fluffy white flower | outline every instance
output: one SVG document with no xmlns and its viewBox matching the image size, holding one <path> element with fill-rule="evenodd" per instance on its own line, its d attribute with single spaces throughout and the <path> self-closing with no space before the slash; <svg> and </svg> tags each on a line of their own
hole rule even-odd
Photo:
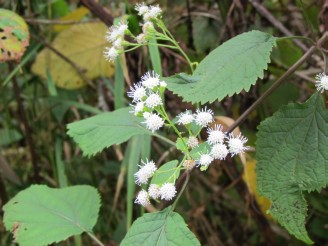
<svg viewBox="0 0 328 246">
<path fill-rule="evenodd" d="M 143 114 L 143 118 L 147 120 L 151 115 L 152 114 L 148 112 L 144 112 Z"/>
<path fill-rule="evenodd" d="M 189 124 L 193 122 L 194 118 L 193 114 L 189 111 L 184 112 L 180 113 L 177 117 L 178 117 L 178 119 L 177 123 L 180 125 L 185 125 Z"/>
<path fill-rule="evenodd" d="M 160 189 L 159 193 L 162 200 L 172 200 L 173 196 L 174 198 L 176 194 L 176 188 L 173 183 L 164 183 L 160 188 Z"/>
<path fill-rule="evenodd" d="M 115 61 L 115 60 L 117 57 L 119 53 L 117 49 L 114 47 L 108 48 L 110 47 L 106 47 L 104 53 L 105 58 L 109 61 Z"/>
<path fill-rule="evenodd" d="M 122 21 L 122 23 L 121 21 L 117 27 L 116 26 L 117 31 L 120 35 L 122 38 L 124 35 L 126 30 L 128 30 L 128 26 L 127 22 Z"/>
<path fill-rule="evenodd" d="M 197 161 L 196 159 L 197 165 L 204 166 L 206 169 L 209 166 L 214 159 L 209 153 L 200 153 L 199 159 Z"/>
<path fill-rule="evenodd" d="M 150 21 L 146 21 L 142 26 L 142 30 L 145 36 L 147 36 L 148 33 L 153 31 L 154 29 L 154 24 Z"/>
<path fill-rule="evenodd" d="M 215 125 L 214 128 L 208 128 L 207 133 L 208 133 L 208 137 L 207 142 L 210 144 L 223 143 L 226 136 L 224 132 L 222 132 L 222 125 Z"/>
<path fill-rule="evenodd" d="M 149 181 L 147 180 L 152 177 L 155 172 L 156 172 L 157 168 L 154 162 L 152 161 L 147 161 L 149 160 L 145 161 L 147 162 L 141 161 L 143 165 L 140 165 L 140 169 L 134 175 L 136 179 L 136 184 L 141 185 L 141 184 L 145 184 Z"/>
<path fill-rule="evenodd" d="M 161 81 L 160 83 L 160 87 L 167 87 L 167 83 L 165 81 Z"/>
<path fill-rule="evenodd" d="M 148 117 L 146 118 L 144 115 L 144 117 L 146 120 L 143 122 L 141 123 L 145 123 L 147 128 L 153 132 L 154 132 L 160 128 L 164 125 L 164 121 L 159 115 L 155 113 L 155 114 L 150 113 Z"/>
<path fill-rule="evenodd" d="M 215 159 L 224 160 L 228 154 L 229 153 L 228 149 L 225 144 L 221 143 L 218 143 L 214 145 L 213 146 L 211 150 L 210 155 Z"/>
<path fill-rule="evenodd" d="M 155 19 L 159 17 L 162 11 L 162 9 L 158 6 L 150 6 L 149 8 L 149 12 L 144 14 L 144 20 L 147 21 L 151 19 L 151 18 Z"/>
<path fill-rule="evenodd" d="M 153 109 L 158 106 L 162 105 L 162 101 L 161 96 L 156 93 L 151 93 L 147 98 L 145 102 L 145 105 L 150 108 Z"/>
<path fill-rule="evenodd" d="M 136 38 L 137 43 L 141 44 L 145 43 L 146 39 L 145 40 L 145 36 L 142 32 L 141 34 L 139 34 Z"/>
<path fill-rule="evenodd" d="M 139 4 L 136 4 L 135 9 L 137 12 L 138 10 L 138 15 L 142 16 L 143 15 L 149 12 L 149 7 L 147 6 L 143 3 Z"/>
<path fill-rule="evenodd" d="M 122 49 L 122 42 L 123 42 L 122 38 L 119 38 L 117 39 L 112 43 L 114 47 L 118 49 Z"/>
<path fill-rule="evenodd" d="M 207 110 L 206 106 L 204 109 L 197 109 L 195 116 L 194 115 L 196 124 L 200 126 L 205 127 L 212 122 L 213 122 L 213 111 L 209 109 Z"/>
<path fill-rule="evenodd" d="M 142 100 L 145 96 L 146 98 L 146 90 L 142 85 L 141 83 L 137 83 L 130 87 L 131 92 L 130 90 L 127 94 L 131 99 L 132 97 L 133 101 L 134 102 L 142 101 Z"/>
<path fill-rule="evenodd" d="M 119 31 L 116 26 L 111 26 L 107 32 L 106 33 L 105 39 L 109 42 L 113 42 L 119 38 L 121 38 L 121 35 Z"/>
<path fill-rule="evenodd" d="M 135 203 L 139 204 L 143 206 L 146 206 L 150 204 L 149 197 L 147 191 L 143 190 L 141 190 L 138 194 L 136 198 Z"/>
<path fill-rule="evenodd" d="M 134 114 L 137 115 L 139 113 L 143 112 L 144 106 L 144 102 L 141 101 L 139 102 L 135 105 L 130 105 L 134 108 L 129 112 Z"/>
<path fill-rule="evenodd" d="M 158 86 L 160 82 L 159 77 L 160 76 L 153 71 L 151 73 L 149 72 L 145 73 L 141 78 L 141 82 L 143 86 L 151 90 L 156 86 Z"/>
<path fill-rule="evenodd" d="M 187 168 L 185 169 L 189 171 L 196 165 L 196 164 L 195 160 L 185 160 L 183 163 L 183 167 Z"/>
<path fill-rule="evenodd" d="M 321 93 L 326 90 L 328 90 L 328 76 L 324 73 L 321 73 L 317 74 L 315 78 L 316 80 L 315 85 L 318 91 L 322 92 Z"/>
<path fill-rule="evenodd" d="M 248 146 L 244 146 L 245 144 L 248 140 L 247 138 L 241 135 L 241 133 L 236 137 L 231 133 L 229 134 L 228 143 L 229 151 L 232 157 L 233 156 L 241 153 L 245 153 L 243 152 L 249 149 L 249 147 Z"/>
<path fill-rule="evenodd" d="M 198 146 L 198 141 L 197 137 L 193 136 L 190 136 L 188 139 L 187 144 L 187 146 L 193 149 L 194 148 Z"/>
<path fill-rule="evenodd" d="M 151 184 L 148 189 L 149 196 L 154 199 L 158 199 L 160 196 L 160 190 L 159 186 L 155 184 Z"/>
</svg>

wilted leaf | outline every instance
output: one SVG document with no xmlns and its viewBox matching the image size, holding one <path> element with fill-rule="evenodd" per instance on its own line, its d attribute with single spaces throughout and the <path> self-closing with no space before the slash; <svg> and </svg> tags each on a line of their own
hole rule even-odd
<svg viewBox="0 0 328 246">
<path fill-rule="evenodd" d="M 19 61 L 25 52 L 26 48 L 29 44 L 29 32 L 28 27 L 24 20 L 20 16 L 13 12 L 5 9 L 0 9 L 0 62 L 6 61 L 13 60 Z"/>
<path fill-rule="evenodd" d="M 89 13 L 89 9 L 88 9 L 84 7 L 80 7 L 70 12 L 65 16 L 59 19 L 59 20 L 64 21 L 78 21 L 80 20 Z M 70 25 L 66 24 L 64 25 L 54 25 L 54 31 L 58 32 L 62 31 L 71 27 Z"/>
<path fill-rule="evenodd" d="M 107 45 L 104 36 L 107 29 L 105 25 L 101 23 L 88 23 L 75 25 L 59 33 L 51 45 L 83 70 L 85 71 L 85 76 L 89 79 L 93 79 L 101 76 L 110 77 L 113 75 L 114 71 L 113 65 L 106 61 L 103 56 L 103 51 L 106 45 Z M 47 69 L 57 86 L 66 89 L 76 89 L 85 85 L 85 82 L 78 73 L 71 65 L 49 49 L 45 48 L 38 55 L 35 62 L 32 67 L 33 72 L 45 79 L 47 78 Z"/>
</svg>

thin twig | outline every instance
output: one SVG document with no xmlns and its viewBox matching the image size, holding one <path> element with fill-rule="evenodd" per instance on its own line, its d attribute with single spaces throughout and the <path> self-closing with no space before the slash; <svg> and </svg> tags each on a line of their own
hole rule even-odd
<svg viewBox="0 0 328 246">
<path fill-rule="evenodd" d="M 328 37 L 328 32 L 326 32 L 318 41 L 316 46 L 311 46 L 309 50 L 291 67 L 276 81 L 274 82 L 272 86 L 253 103 L 236 121 L 227 129 L 228 134 L 229 133 L 231 132 L 243 122 L 253 110 L 254 110 L 272 93 L 290 76 L 306 61 L 312 56 L 317 49 L 317 47 L 321 45 L 324 41 L 325 42 Z"/>
<path fill-rule="evenodd" d="M 81 24 L 90 23 L 99 22 L 99 20 L 97 19 L 93 19 L 81 21 L 82 20 L 77 21 L 73 20 L 54 20 L 42 19 L 28 18 L 23 19 L 28 23 L 31 24 L 37 24 L 54 25 L 68 25 Z"/>
<path fill-rule="evenodd" d="M 29 148 L 33 167 L 34 175 L 34 179 L 35 183 L 40 183 L 41 180 L 40 175 L 40 168 L 37 155 L 35 151 L 36 150 L 34 142 L 32 135 L 32 130 L 28 123 L 26 116 L 24 107 L 19 86 L 15 75 L 14 75 L 12 79 L 14 92 L 18 107 L 18 115 L 22 124 L 23 128 L 23 132 L 25 133 L 27 144 Z M 11 70 L 15 69 L 12 63 L 9 63 L 10 69 Z"/>
</svg>

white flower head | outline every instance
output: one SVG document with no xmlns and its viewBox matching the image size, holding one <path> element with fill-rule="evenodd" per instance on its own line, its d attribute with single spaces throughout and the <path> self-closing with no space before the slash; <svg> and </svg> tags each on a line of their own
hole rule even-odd
<svg viewBox="0 0 328 246">
<path fill-rule="evenodd" d="M 117 57 L 119 53 L 117 49 L 114 47 L 106 47 L 104 53 L 104 57 L 105 55 L 106 60 L 111 61 L 115 61 L 115 60 Z"/>
<path fill-rule="evenodd" d="M 146 42 L 145 35 L 146 34 L 143 33 L 139 34 L 136 38 L 137 43 L 142 44 Z"/>
<path fill-rule="evenodd" d="M 141 184 L 145 184 L 149 181 L 147 180 L 152 177 L 155 172 L 156 172 L 157 168 L 154 162 L 152 161 L 147 161 L 149 160 L 145 161 L 147 162 L 141 161 L 143 165 L 140 165 L 140 169 L 134 175 L 136 179 L 136 184 L 141 185 Z"/>
<path fill-rule="evenodd" d="M 118 49 L 122 49 L 122 44 L 123 42 L 122 38 L 119 38 L 117 39 L 112 43 L 115 48 Z"/>
<path fill-rule="evenodd" d="M 151 184 L 148 189 L 149 196 L 154 199 L 158 199 L 160 196 L 160 189 L 158 185 L 156 184 Z"/>
<path fill-rule="evenodd" d="M 207 153 L 199 153 L 199 159 L 196 160 L 198 167 L 199 165 L 204 167 L 207 168 L 211 163 L 214 159 L 210 154 L 206 152 Z"/>
<path fill-rule="evenodd" d="M 150 21 L 146 21 L 142 26 L 142 30 L 145 36 L 147 36 L 148 33 L 154 31 L 154 24 Z"/>
<path fill-rule="evenodd" d="M 221 143 L 218 143 L 214 145 L 213 146 L 211 150 L 210 155 L 215 159 L 224 160 L 228 154 L 229 153 L 228 149 L 225 144 Z"/>
<path fill-rule="evenodd" d="M 154 113 L 150 113 L 148 117 L 146 118 L 144 115 L 145 121 L 141 123 L 145 123 L 147 128 L 153 132 L 154 132 L 159 129 L 164 125 L 164 121 L 158 114 Z"/>
<path fill-rule="evenodd" d="M 153 19 L 157 19 L 160 15 L 162 13 L 162 9 L 157 5 L 158 6 L 150 6 L 149 8 L 149 12 L 144 15 L 144 20 L 148 21 L 149 20 L 153 18 Z"/>
<path fill-rule="evenodd" d="M 317 74 L 315 78 L 316 80 L 315 85 L 318 91 L 322 92 L 321 93 L 325 91 L 326 90 L 328 90 L 328 76 L 324 73 L 320 73 L 318 74 Z"/>
<path fill-rule="evenodd" d="M 147 120 L 151 115 L 152 114 L 148 112 L 144 112 L 143 114 L 143 118 Z"/>
<path fill-rule="evenodd" d="M 229 134 L 228 143 L 229 151 L 232 157 L 233 156 L 241 153 L 245 153 L 243 152 L 249 149 L 249 147 L 248 146 L 244 146 L 245 144 L 248 140 L 247 138 L 241 135 L 241 133 L 236 137 L 231 133 Z"/>
<path fill-rule="evenodd" d="M 197 137 L 193 136 L 191 136 L 188 138 L 187 145 L 187 146 L 191 148 L 192 149 L 198 146 L 198 142 L 199 144 Z"/>
<path fill-rule="evenodd" d="M 145 6 L 145 3 L 138 3 L 137 5 L 136 3 L 135 10 L 138 11 L 138 15 L 142 16 L 147 13 L 148 13 L 150 9 L 149 8 L 146 4 Z"/>
<path fill-rule="evenodd" d="M 177 123 L 180 125 L 183 124 L 181 125 L 186 125 L 192 123 L 194 120 L 194 116 L 191 112 L 186 110 L 186 112 L 184 112 L 180 113 L 177 117 L 178 117 L 178 119 Z"/>
<path fill-rule="evenodd" d="M 165 87 L 163 88 L 167 87 L 167 83 L 164 81 L 160 81 L 160 87 Z"/>
<path fill-rule="evenodd" d="M 150 204 L 149 197 L 147 191 L 143 190 L 141 190 L 138 194 L 136 199 L 135 202 L 135 203 L 139 204 L 143 206 L 146 206 Z"/>
<path fill-rule="evenodd" d="M 121 21 L 116 27 L 117 31 L 120 35 L 120 37 L 123 37 L 126 31 L 127 29 L 128 31 L 128 23 L 124 21 Z"/>
<path fill-rule="evenodd" d="M 145 102 L 145 105 L 149 108 L 154 109 L 154 108 L 163 104 L 162 101 L 162 100 L 159 94 L 155 93 L 151 93 L 147 98 Z"/>
<path fill-rule="evenodd" d="M 151 73 L 149 72 L 145 73 L 141 78 L 141 81 L 142 85 L 148 89 L 152 90 L 155 86 L 158 86 L 160 82 L 159 77 L 160 76 L 153 71 Z"/>
<path fill-rule="evenodd" d="M 145 107 L 144 102 L 140 101 L 135 104 L 137 105 L 130 105 L 134 108 L 129 112 L 134 114 L 137 115 L 139 113 L 143 112 L 144 107 L 144 105 Z"/>
<path fill-rule="evenodd" d="M 213 116 L 213 111 L 209 109 L 207 110 L 206 106 L 204 109 L 197 109 L 196 113 L 194 117 L 195 117 L 195 121 L 197 125 L 204 127 L 209 126 L 207 125 L 214 121 Z"/>
<path fill-rule="evenodd" d="M 107 32 L 106 33 L 105 39 L 109 42 L 111 42 L 111 43 L 115 41 L 116 40 L 121 37 L 120 33 L 117 28 L 116 26 L 111 26 Z"/>
<path fill-rule="evenodd" d="M 208 133 L 208 137 L 207 142 L 210 144 L 223 143 L 226 136 L 226 135 L 222 130 L 222 125 L 215 125 L 214 128 L 208 128 L 207 133 Z"/>
<path fill-rule="evenodd" d="M 172 200 L 173 196 L 174 198 L 176 194 L 177 193 L 176 188 L 173 183 L 164 183 L 160 188 L 159 193 L 162 200 Z"/>
<path fill-rule="evenodd" d="M 192 169 L 193 169 L 196 164 L 195 160 L 185 160 L 183 163 L 183 167 L 187 168 L 185 169 L 189 171 Z"/>
<path fill-rule="evenodd" d="M 145 96 L 146 98 L 146 90 L 142 85 L 141 83 L 137 83 L 130 87 L 130 91 L 128 92 L 127 93 L 128 96 L 133 99 L 133 102 L 143 101 L 142 100 Z"/>
</svg>

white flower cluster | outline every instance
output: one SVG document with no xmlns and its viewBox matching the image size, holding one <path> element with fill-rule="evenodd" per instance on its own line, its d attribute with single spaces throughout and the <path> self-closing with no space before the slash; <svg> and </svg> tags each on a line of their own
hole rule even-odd
<svg viewBox="0 0 328 246">
<path fill-rule="evenodd" d="M 230 152 L 231 158 L 232 156 L 243 153 L 250 148 L 244 144 L 248 141 L 246 137 L 242 136 L 240 132 L 236 138 L 231 132 L 228 137 L 227 134 L 222 131 L 222 125 L 216 125 L 212 128 L 208 128 L 207 131 L 208 135 L 207 142 L 211 147 L 211 150 L 204 153 L 199 153 L 199 157 L 196 161 L 197 165 L 202 167 L 206 170 L 211 163 L 216 159 L 220 160 L 224 160 Z"/>
<path fill-rule="evenodd" d="M 117 57 L 123 49 L 124 41 L 124 36 L 125 34 L 128 30 L 128 26 L 127 22 L 123 21 L 121 21 L 118 25 L 110 27 L 106 34 L 105 38 L 111 45 L 111 47 L 106 47 L 104 53 L 105 58 L 109 61 L 110 61 L 114 62 Z"/>
<path fill-rule="evenodd" d="M 142 116 L 145 121 L 143 122 L 149 130 L 153 132 L 159 129 L 164 125 L 164 121 L 160 115 L 154 111 L 163 105 L 163 101 L 162 98 L 166 85 L 165 81 L 160 81 L 159 75 L 154 72 L 148 72 L 142 76 L 141 81 L 135 84 L 131 87 L 129 92 L 127 93 L 130 98 L 131 96 L 133 104 L 130 105 L 134 108 L 130 112 L 137 116 Z"/>
<path fill-rule="evenodd" d="M 137 42 L 140 43 L 144 43 L 147 41 L 147 37 L 148 33 L 150 33 L 155 30 L 154 27 L 153 21 L 160 18 L 162 12 L 161 8 L 157 5 L 158 6 L 148 6 L 143 3 L 139 4 L 137 4 L 135 8 L 138 13 L 138 15 L 142 17 L 144 22 L 142 25 L 142 30 L 143 32 L 136 37 Z"/>
<path fill-rule="evenodd" d="M 328 90 L 328 76 L 324 73 L 320 73 L 318 74 L 317 74 L 315 78 L 316 80 L 315 85 L 318 91 L 322 92 L 321 93 L 325 91 L 326 90 Z"/>
<path fill-rule="evenodd" d="M 166 200 L 172 200 L 175 196 L 177 192 L 176 189 L 175 185 L 172 183 L 165 183 L 160 186 L 155 184 L 150 184 L 147 191 L 143 189 L 139 192 L 136 198 L 135 203 L 137 203 L 143 206 L 146 206 L 150 204 L 150 198 L 157 200 L 157 199 Z M 153 161 L 149 161 L 147 160 L 146 162 L 142 161 L 143 166 L 142 164 L 139 170 L 135 173 L 136 183 L 137 185 L 147 184 L 150 178 L 153 176 L 157 169 L 154 162 Z"/>
</svg>

